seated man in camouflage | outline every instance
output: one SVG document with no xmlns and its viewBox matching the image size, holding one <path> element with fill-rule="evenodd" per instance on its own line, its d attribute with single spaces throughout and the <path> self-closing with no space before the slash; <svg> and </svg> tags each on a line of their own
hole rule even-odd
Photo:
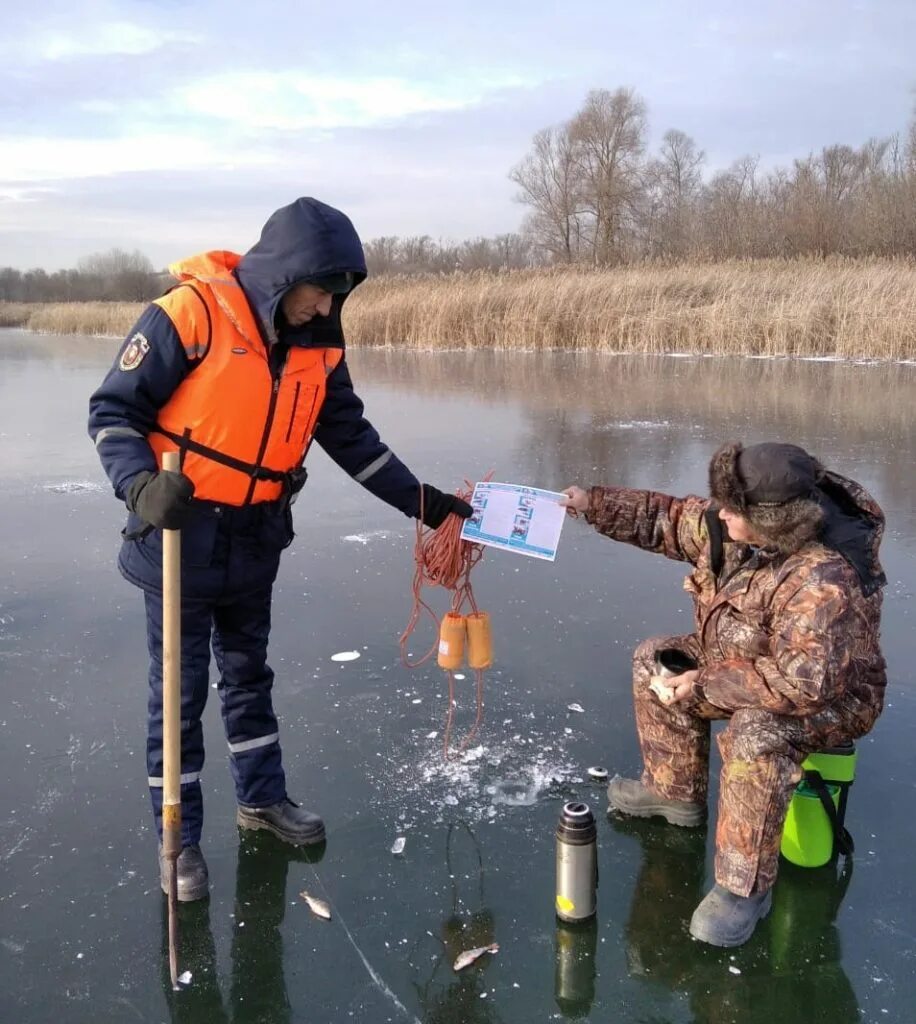
<svg viewBox="0 0 916 1024">
<path fill-rule="evenodd" d="M 746 447 L 729 443 L 714 454 L 709 470 L 712 501 L 615 487 L 568 488 L 566 505 L 608 537 L 694 564 L 685 586 L 695 602 L 695 632 L 685 636 L 656 638 L 641 643 L 634 655 L 634 712 L 645 770 L 640 781 L 615 778 L 608 787 L 609 810 L 642 817 L 660 815 L 673 824 L 693 827 L 705 821 L 711 719 L 731 720 L 718 739 L 723 761 L 716 840 L 715 885 L 693 913 L 689 931 L 698 939 L 719 946 L 737 946 L 747 941 L 770 907 L 784 819 L 806 755 L 869 733 L 883 707 L 886 676 L 878 639 L 883 575 L 877 554 L 885 520 L 879 506 L 860 485 L 824 468 L 804 450 L 791 444 L 767 443 Z M 676 647 L 699 666 L 668 679 L 669 691 L 650 690 L 657 650 Z"/>
</svg>

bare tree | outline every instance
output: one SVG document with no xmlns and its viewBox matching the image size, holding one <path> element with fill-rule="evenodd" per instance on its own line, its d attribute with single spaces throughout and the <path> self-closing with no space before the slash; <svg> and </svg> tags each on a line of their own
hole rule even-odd
<svg viewBox="0 0 916 1024">
<path fill-rule="evenodd" d="M 368 270 L 370 274 L 383 274 L 396 272 L 398 266 L 400 239 L 395 236 L 382 236 L 367 242 L 363 246 Z"/>
<path fill-rule="evenodd" d="M 702 190 L 702 171 L 705 155 L 692 138 L 679 130 L 672 129 L 665 133 L 658 157 L 648 165 L 646 177 L 648 192 L 647 217 L 650 221 L 645 234 L 646 249 L 654 255 L 685 257 L 693 247 L 694 224 L 697 202 Z"/>
<path fill-rule="evenodd" d="M 758 158 L 745 156 L 734 163 L 728 170 L 715 174 L 705 189 L 702 204 L 702 214 L 706 249 L 709 255 L 726 258 L 751 255 L 759 195 L 757 177 Z"/>
<path fill-rule="evenodd" d="M 619 261 L 625 256 L 628 233 L 632 232 L 644 186 L 642 161 L 647 127 L 645 103 L 631 90 L 622 88 L 615 91 L 595 90 L 589 93 L 583 107 L 572 119 L 569 128 L 581 190 L 581 206 L 590 216 L 592 232 L 592 259 L 595 264 L 604 265 Z"/>
<path fill-rule="evenodd" d="M 118 248 L 113 248 L 105 252 L 92 254 L 79 261 L 77 269 L 84 275 L 98 279 L 103 293 L 102 297 L 109 299 L 125 299 L 141 301 L 154 297 L 156 293 L 155 271 L 151 261 L 139 251 L 127 252 Z"/>
<path fill-rule="evenodd" d="M 531 208 L 526 224 L 526 232 L 536 244 L 558 262 L 570 263 L 579 258 L 582 235 L 580 204 L 581 199 L 577 171 L 577 162 L 568 126 L 545 128 L 535 135 L 531 152 L 508 175 L 521 189 L 517 199 Z"/>
<path fill-rule="evenodd" d="M 531 265 L 535 262 L 535 258 L 530 241 L 520 234 L 516 233 L 507 233 L 493 237 L 492 244 L 499 269 L 519 269 Z"/>
</svg>

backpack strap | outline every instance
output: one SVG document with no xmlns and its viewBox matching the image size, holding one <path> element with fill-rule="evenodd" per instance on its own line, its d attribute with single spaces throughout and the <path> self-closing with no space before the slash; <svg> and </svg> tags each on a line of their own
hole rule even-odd
<svg viewBox="0 0 916 1024">
<path fill-rule="evenodd" d="M 710 566 L 715 577 L 719 576 L 724 565 L 724 535 L 722 522 L 719 518 L 717 508 L 709 507 L 704 514 L 710 546 Z"/>
<path fill-rule="evenodd" d="M 850 857 L 854 851 L 854 840 L 844 824 L 846 805 L 846 794 L 849 783 L 832 783 L 841 786 L 840 812 L 834 804 L 824 779 L 818 770 L 805 770 L 805 780 L 817 795 L 827 815 L 832 827 L 836 849 L 846 857 Z"/>
</svg>

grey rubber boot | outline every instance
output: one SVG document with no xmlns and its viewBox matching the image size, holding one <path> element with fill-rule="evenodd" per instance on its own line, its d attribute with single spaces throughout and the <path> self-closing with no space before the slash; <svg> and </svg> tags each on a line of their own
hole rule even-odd
<svg viewBox="0 0 916 1024">
<path fill-rule="evenodd" d="M 639 781 L 615 776 L 608 785 L 609 814 L 615 810 L 632 817 L 646 817 L 661 816 L 671 824 L 683 827 L 694 827 L 702 825 L 706 821 L 707 809 L 704 803 L 669 800 L 653 793 Z"/>
<path fill-rule="evenodd" d="M 717 883 L 694 911 L 689 928 L 690 934 L 696 939 L 718 947 L 729 947 L 740 946 L 749 940 L 758 922 L 769 913 L 772 903 L 772 890 L 744 897 L 734 894 Z"/>
<path fill-rule="evenodd" d="M 207 895 L 209 889 L 207 864 L 198 845 L 191 845 L 182 849 L 177 861 L 177 899 L 181 902 L 191 902 L 201 899 Z M 159 856 L 161 889 L 167 896 L 169 889 L 169 864 L 163 855 L 160 845 Z"/>
<path fill-rule="evenodd" d="M 310 845 L 325 842 L 325 826 L 320 817 L 301 808 L 288 798 L 280 803 L 266 807 L 254 808 L 239 805 L 237 813 L 237 823 L 242 828 L 256 830 L 261 829 L 269 831 L 284 841 L 296 845 Z"/>
</svg>

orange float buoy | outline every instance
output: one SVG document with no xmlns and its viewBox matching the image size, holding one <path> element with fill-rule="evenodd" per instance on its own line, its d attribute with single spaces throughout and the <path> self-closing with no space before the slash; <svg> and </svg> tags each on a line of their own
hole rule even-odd
<svg viewBox="0 0 916 1024">
<path fill-rule="evenodd" d="M 442 617 L 440 628 L 437 662 L 441 668 L 451 671 L 459 668 L 463 665 L 464 659 L 466 631 L 466 618 L 462 615 L 451 611 Z"/>
<path fill-rule="evenodd" d="M 493 658 L 491 628 L 489 613 L 479 611 L 466 616 L 466 623 L 468 646 L 468 665 L 471 669 L 480 670 L 491 668 Z"/>
</svg>

